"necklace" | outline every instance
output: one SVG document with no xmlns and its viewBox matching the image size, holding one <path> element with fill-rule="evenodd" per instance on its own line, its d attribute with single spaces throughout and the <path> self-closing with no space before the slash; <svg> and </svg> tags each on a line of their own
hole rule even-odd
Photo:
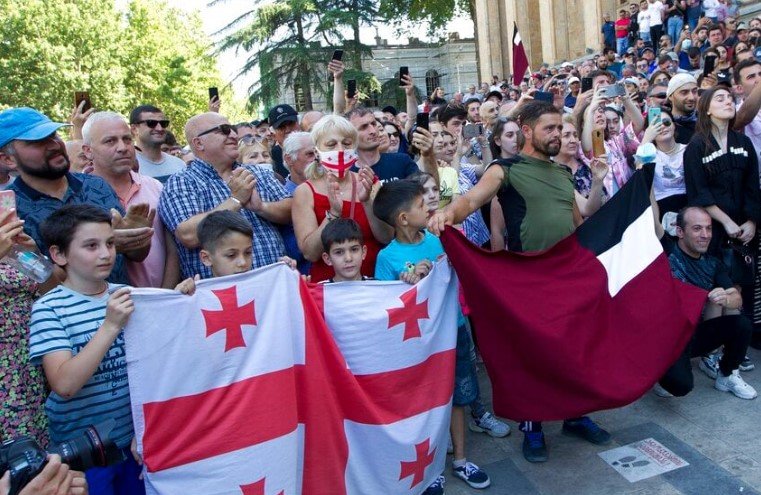
<svg viewBox="0 0 761 495">
<path fill-rule="evenodd" d="M 680 145 L 679 143 L 674 143 L 674 145 L 668 150 L 663 151 L 663 153 L 670 155 L 672 154 L 679 149 Z"/>
</svg>

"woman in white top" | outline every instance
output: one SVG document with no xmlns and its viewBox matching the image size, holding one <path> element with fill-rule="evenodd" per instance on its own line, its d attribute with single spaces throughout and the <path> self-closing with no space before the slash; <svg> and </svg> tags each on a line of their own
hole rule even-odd
<svg viewBox="0 0 761 495">
<path fill-rule="evenodd" d="M 686 145 L 675 142 L 675 128 L 673 124 L 673 118 L 669 111 L 662 109 L 660 119 L 648 127 L 643 136 L 642 144 L 653 143 L 656 148 L 655 176 L 653 182 L 653 190 L 655 198 L 658 204 L 661 217 L 667 212 L 677 212 L 687 204 L 687 199 L 685 186 L 683 157 Z"/>
</svg>

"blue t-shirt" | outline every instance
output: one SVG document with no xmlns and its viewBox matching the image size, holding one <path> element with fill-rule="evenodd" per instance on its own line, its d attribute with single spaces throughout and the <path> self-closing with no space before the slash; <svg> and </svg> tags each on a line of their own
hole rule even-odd
<svg viewBox="0 0 761 495">
<path fill-rule="evenodd" d="M 134 434 L 127 377 L 124 335 L 120 332 L 93 375 L 74 397 L 66 399 L 51 391 L 44 408 L 49 419 L 50 438 L 55 444 L 77 436 L 89 426 L 111 418 L 117 422 L 110 435 L 119 448 L 128 447 Z M 61 285 L 46 294 L 33 305 L 30 333 L 30 363 L 40 365 L 44 355 L 59 351 L 69 351 L 74 355 L 78 354 L 92 338 L 105 319 L 107 302 L 111 292 L 118 286 L 109 283 L 109 289 L 103 296 L 97 297 L 86 296 Z"/>
<path fill-rule="evenodd" d="M 400 274 L 407 269 L 408 264 L 415 264 L 426 259 L 434 263 L 438 257 L 444 253 L 443 246 L 438 238 L 426 230 L 424 234 L 423 240 L 416 244 L 403 244 L 395 239 L 379 252 L 376 262 L 375 273 L 375 279 L 380 280 L 399 280 Z"/>
<path fill-rule="evenodd" d="M 403 179 L 420 170 L 416 164 L 409 155 L 402 153 L 381 153 L 379 161 L 371 167 L 373 171 L 380 181 L 382 183 L 390 181 Z M 360 171 L 356 166 L 352 169 L 355 171 Z"/>
</svg>

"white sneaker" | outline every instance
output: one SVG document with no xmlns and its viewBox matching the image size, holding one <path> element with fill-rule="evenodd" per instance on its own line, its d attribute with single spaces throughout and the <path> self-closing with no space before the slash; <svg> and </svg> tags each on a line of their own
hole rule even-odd
<svg viewBox="0 0 761 495">
<path fill-rule="evenodd" d="M 486 433 L 491 436 L 499 438 L 504 437 L 510 434 L 510 428 L 508 424 L 501 421 L 496 418 L 490 413 L 486 412 L 479 418 L 469 420 L 469 429 L 474 432 L 479 432 Z"/>
<path fill-rule="evenodd" d="M 744 381 L 737 370 L 734 370 L 730 375 L 725 377 L 720 374 L 717 378 L 714 386 L 717 390 L 732 393 L 737 397 L 743 399 L 753 399 L 757 397 L 757 393 L 755 389 Z"/>
<path fill-rule="evenodd" d="M 658 396 L 663 398 L 667 398 L 674 397 L 673 395 L 664 388 L 658 383 L 656 381 L 656 383 L 653 387 L 653 392 Z"/>
</svg>

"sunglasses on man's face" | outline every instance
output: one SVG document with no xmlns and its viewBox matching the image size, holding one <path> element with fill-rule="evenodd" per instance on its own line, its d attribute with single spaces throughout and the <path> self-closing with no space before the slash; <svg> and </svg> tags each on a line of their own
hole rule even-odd
<svg viewBox="0 0 761 495">
<path fill-rule="evenodd" d="M 156 127 L 156 126 L 160 124 L 162 128 L 166 128 L 170 125 L 170 121 L 168 120 L 162 120 L 149 119 L 145 120 L 142 120 L 136 123 L 139 124 L 144 124 L 148 127 L 152 129 Z"/>
<path fill-rule="evenodd" d="M 229 124 L 220 124 L 220 125 L 213 127 L 202 132 L 197 135 L 197 138 L 208 134 L 217 132 L 221 133 L 226 136 L 229 136 L 231 132 L 235 130 L 233 125 Z"/>
<path fill-rule="evenodd" d="M 651 97 L 656 98 L 664 98 L 664 100 L 667 96 L 667 94 L 665 93 L 659 93 L 657 94 L 652 94 Z"/>
<path fill-rule="evenodd" d="M 387 133 L 389 137 L 393 137 L 398 138 L 400 136 L 399 132 L 393 131 L 395 132 L 389 132 Z"/>
</svg>

